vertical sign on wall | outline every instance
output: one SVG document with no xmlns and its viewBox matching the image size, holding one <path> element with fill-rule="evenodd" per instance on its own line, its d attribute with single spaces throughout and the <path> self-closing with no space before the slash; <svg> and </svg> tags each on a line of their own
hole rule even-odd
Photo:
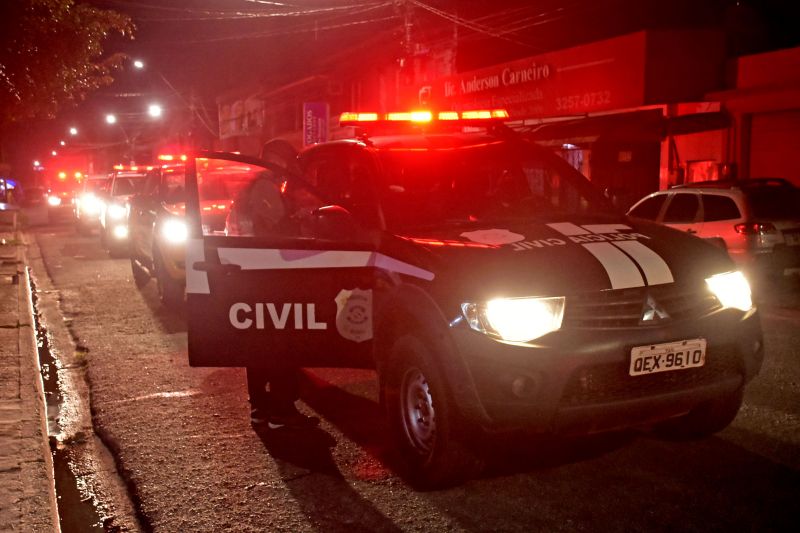
<svg viewBox="0 0 800 533">
<path fill-rule="evenodd" d="M 307 146 L 318 143 L 328 141 L 328 127 L 329 107 L 327 102 L 307 102 L 303 104 L 303 145 Z"/>
</svg>

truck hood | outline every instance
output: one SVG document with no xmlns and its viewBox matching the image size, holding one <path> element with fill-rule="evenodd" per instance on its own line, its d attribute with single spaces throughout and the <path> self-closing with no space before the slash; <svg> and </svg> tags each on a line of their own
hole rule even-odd
<svg viewBox="0 0 800 533">
<path fill-rule="evenodd" d="M 734 266 L 724 251 L 700 239 L 670 228 L 622 216 L 592 216 L 536 222 L 513 222 L 488 225 L 475 223 L 414 231 L 396 235 L 396 245 L 403 250 L 402 255 L 422 268 L 429 269 L 441 290 L 458 292 L 461 297 L 487 298 L 505 296 L 562 295 L 672 283 L 687 284 L 703 284 L 704 279 L 717 273 L 733 270 Z"/>
</svg>

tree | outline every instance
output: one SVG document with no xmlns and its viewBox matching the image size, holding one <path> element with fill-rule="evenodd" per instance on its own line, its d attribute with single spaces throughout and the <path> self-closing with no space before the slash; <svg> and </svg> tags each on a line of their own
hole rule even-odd
<svg viewBox="0 0 800 533">
<path fill-rule="evenodd" d="M 61 107 L 77 104 L 93 91 L 112 82 L 112 74 L 121 67 L 125 54 L 106 54 L 104 48 L 107 38 L 116 35 L 131 39 L 135 28 L 129 16 L 110 10 L 101 9 L 73 0 L 4 0 L 0 17 L 0 122 L 0 129 L 12 122 L 28 118 L 53 118 Z"/>
</svg>

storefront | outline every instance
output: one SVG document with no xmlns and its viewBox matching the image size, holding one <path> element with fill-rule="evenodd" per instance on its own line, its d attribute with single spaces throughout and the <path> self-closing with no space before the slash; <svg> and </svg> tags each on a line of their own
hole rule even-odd
<svg viewBox="0 0 800 533">
<path fill-rule="evenodd" d="M 503 107 L 509 111 L 513 127 L 525 131 L 536 141 L 556 148 L 575 166 L 617 199 L 621 207 L 625 207 L 645 194 L 687 180 L 687 163 L 691 161 L 692 177 L 701 176 L 704 167 L 695 161 L 713 160 L 716 164 L 725 161 L 723 130 L 729 124 L 718 104 L 684 104 L 701 101 L 707 92 L 723 86 L 724 51 L 722 34 L 711 31 L 645 31 L 445 77 L 419 89 L 419 102 L 440 109 L 455 109 Z M 709 153 L 691 153 L 699 148 L 708 149 Z M 691 159 L 681 158 L 681 152 L 687 153 Z M 701 140 L 687 137 L 707 136 Z"/>
<path fill-rule="evenodd" d="M 735 88 L 725 91 L 708 94 L 708 98 L 720 100 L 733 118 L 733 125 L 727 138 L 741 177 L 775 177 L 787 179 L 800 187 L 800 158 L 797 153 L 800 142 L 800 48 L 793 48 L 738 58 L 735 64 Z"/>
</svg>

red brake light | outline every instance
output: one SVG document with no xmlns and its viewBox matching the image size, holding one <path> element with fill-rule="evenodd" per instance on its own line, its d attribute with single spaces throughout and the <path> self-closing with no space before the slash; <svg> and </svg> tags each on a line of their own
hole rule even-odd
<svg viewBox="0 0 800 533">
<path fill-rule="evenodd" d="M 748 223 L 741 223 L 734 226 L 735 231 L 740 234 L 747 235 L 763 234 L 775 232 L 776 230 L 773 224 L 769 223 L 750 222 Z"/>
</svg>

